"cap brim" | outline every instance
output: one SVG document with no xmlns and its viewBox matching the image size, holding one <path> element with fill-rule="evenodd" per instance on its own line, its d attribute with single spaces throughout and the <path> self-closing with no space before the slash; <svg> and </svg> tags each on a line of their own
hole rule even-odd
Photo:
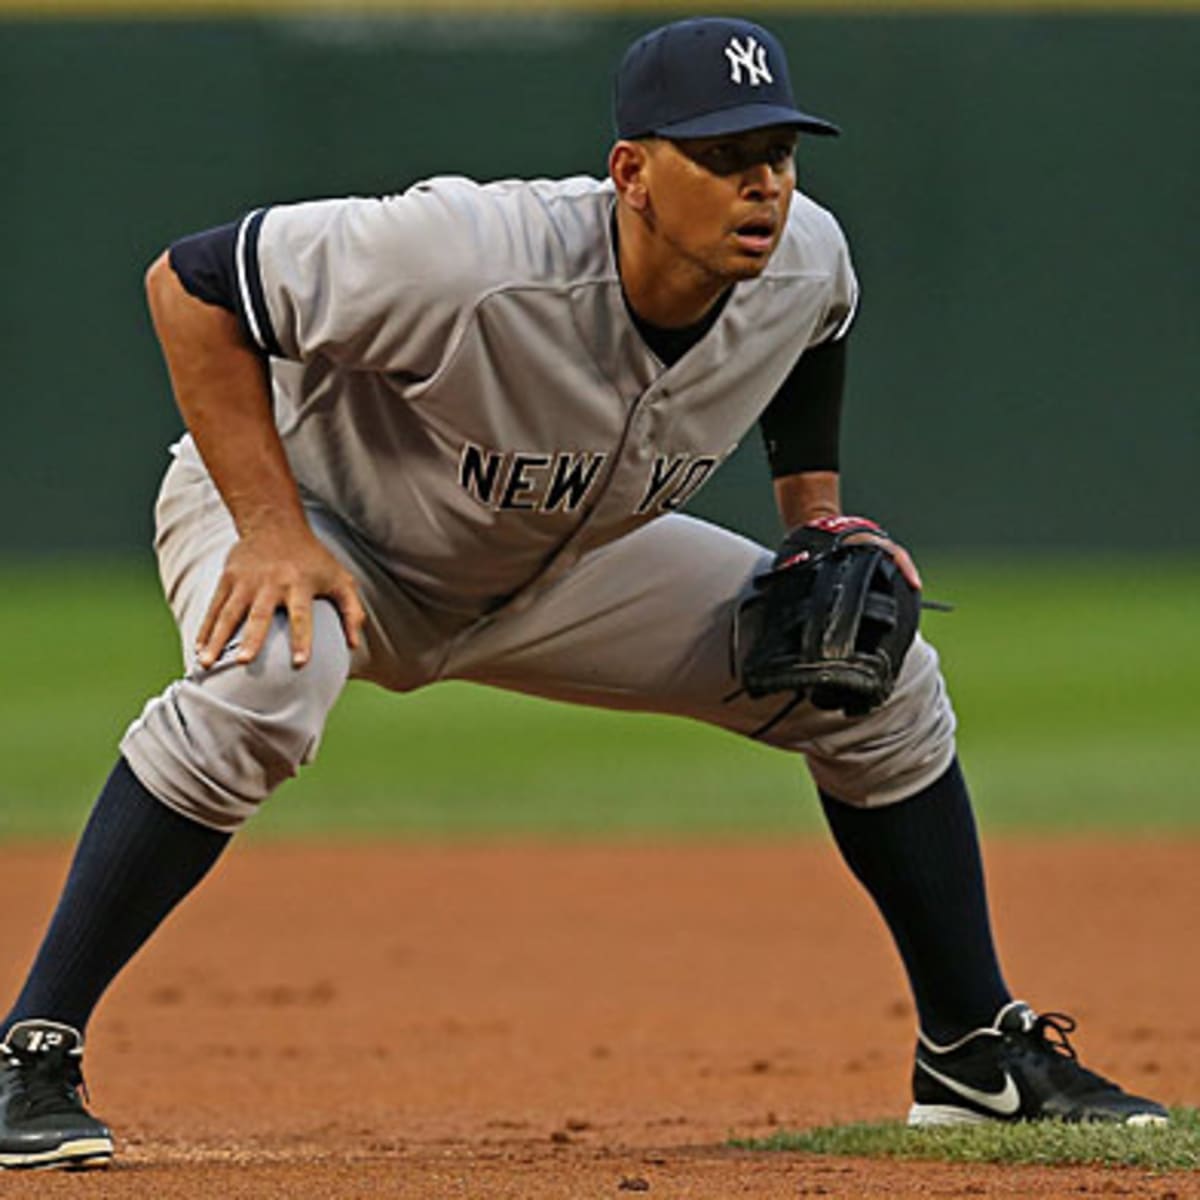
<svg viewBox="0 0 1200 1200">
<path fill-rule="evenodd" d="M 749 104 L 671 123 L 654 129 L 655 135 L 670 138 L 710 137 L 744 132 L 755 129 L 776 126 L 786 126 L 821 136 L 838 136 L 842 132 L 838 126 L 823 119 L 792 108 L 761 104 Z"/>
</svg>

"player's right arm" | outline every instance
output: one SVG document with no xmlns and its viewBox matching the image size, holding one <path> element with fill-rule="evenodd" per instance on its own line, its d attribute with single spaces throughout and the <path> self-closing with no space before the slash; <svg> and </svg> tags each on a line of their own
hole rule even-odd
<svg viewBox="0 0 1200 1200">
<path fill-rule="evenodd" d="M 364 617 L 354 582 L 311 533 L 274 421 L 266 363 L 271 357 L 306 363 L 316 357 L 346 369 L 386 372 L 416 385 L 436 373 L 456 344 L 464 307 L 489 286 L 481 267 L 497 259 L 491 248 L 508 239 L 507 208 L 469 180 L 417 185 L 401 196 L 315 201 L 256 210 L 233 223 L 179 239 L 151 268 L 146 279 L 151 309 L 182 415 L 237 527 L 240 539 L 231 552 L 200 634 L 199 662 L 211 666 L 244 621 L 238 658 L 248 662 L 260 651 L 274 612 L 282 606 L 289 613 L 294 659 L 300 665 L 310 654 L 312 598 L 325 595 L 338 605 L 349 645 L 357 646 Z"/>
<path fill-rule="evenodd" d="M 273 418 L 266 359 L 247 339 L 235 314 L 186 290 L 165 252 L 150 267 L 145 278 L 148 303 L 180 412 L 235 523 L 240 538 L 231 550 L 197 639 L 197 657 L 201 667 L 211 667 L 240 626 L 242 631 L 237 657 L 240 662 L 251 662 L 261 650 L 274 613 L 283 607 L 288 613 L 294 664 L 304 665 L 311 651 L 313 598 L 329 597 L 339 609 L 348 644 L 357 647 L 364 616 L 353 578 L 312 533 Z"/>
</svg>

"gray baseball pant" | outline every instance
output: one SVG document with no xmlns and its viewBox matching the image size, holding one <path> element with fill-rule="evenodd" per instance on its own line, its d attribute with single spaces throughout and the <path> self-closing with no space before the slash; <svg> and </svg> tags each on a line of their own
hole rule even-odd
<svg viewBox="0 0 1200 1200">
<path fill-rule="evenodd" d="M 331 513 L 314 503 L 307 508 L 315 533 L 357 578 L 367 615 L 362 647 L 352 655 L 331 601 L 314 605 L 313 653 L 306 667 L 292 667 L 285 617 L 278 614 L 263 651 L 252 665 L 233 662 L 236 638 L 216 665 L 203 671 L 195 663 L 194 640 L 237 532 L 206 470 L 193 458 L 178 458 L 168 470 L 158 501 L 156 548 L 164 590 L 181 635 L 186 673 L 149 702 L 122 739 L 121 749 L 141 782 L 173 810 L 214 829 L 233 832 L 279 784 L 314 759 L 328 714 L 349 678 L 368 680 L 394 691 L 409 691 L 439 680 L 469 680 L 574 703 L 691 717 L 804 756 L 819 787 L 849 804 L 874 807 L 905 799 L 940 777 L 954 756 L 954 716 L 941 678 L 935 651 L 918 637 L 886 705 L 856 719 L 799 704 L 781 716 L 791 697 L 750 698 L 739 691 L 730 655 L 735 613 L 771 554 L 750 540 L 687 515 L 670 514 L 584 557 L 570 571 L 512 607 L 475 620 L 424 606 L 393 581 Z"/>
</svg>

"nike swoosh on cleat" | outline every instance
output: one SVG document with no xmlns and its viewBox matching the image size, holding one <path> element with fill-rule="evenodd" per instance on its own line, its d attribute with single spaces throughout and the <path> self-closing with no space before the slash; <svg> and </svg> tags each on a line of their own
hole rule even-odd
<svg viewBox="0 0 1200 1200">
<path fill-rule="evenodd" d="M 919 1058 L 915 1061 L 918 1066 L 933 1078 L 952 1091 L 965 1098 L 1000 1116 L 1014 1116 L 1020 1108 L 1020 1095 L 1012 1077 L 1006 1070 L 1004 1073 L 1005 1083 L 1003 1088 L 998 1091 L 982 1091 L 942 1073 L 936 1070 Z"/>
</svg>

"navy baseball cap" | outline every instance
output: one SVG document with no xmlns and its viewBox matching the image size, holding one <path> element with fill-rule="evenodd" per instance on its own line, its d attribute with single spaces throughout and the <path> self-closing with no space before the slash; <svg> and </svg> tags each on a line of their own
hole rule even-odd
<svg viewBox="0 0 1200 1200">
<path fill-rule="evenodd" d="M 777 125 L 790 126 L 816 135 L 835 136 L 841 132 L 835 124 L 796 109 L 783 48 L 773 34 L 756 24 L 739 18 L 705 18 L 684 19 L 652 30 L 633 43 L 622 58 L 615 80 L 614 107 L 618 138 L 632 138 L 655 135 L 670 138 L 717 136 Z"/>
</svg>

